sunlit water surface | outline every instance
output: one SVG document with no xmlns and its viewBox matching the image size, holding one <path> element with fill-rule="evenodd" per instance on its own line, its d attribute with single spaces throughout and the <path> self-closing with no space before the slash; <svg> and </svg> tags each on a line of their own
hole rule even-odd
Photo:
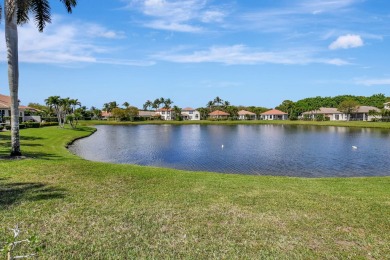
<svg viewBox="0 0 390 260">
<path fill-rule="evenodd" d="M 390 176 L 390 130 L 335 127 L 303 126 L 279 125 L 234 125 L 230 126 L 212 125 L 183 125 L 179 126 L 169 125 L 138 125 L 136 126 L 97 126 L 98 131 L 90 137 L 76 141 L 69 149 L 85 159 L 96 161 L 156 166 L 195 171 L 209 171 L 225 173 L 236 173 L 258 175 L 273 175 L 315 177 L 348 176 Z"/>
</svg>

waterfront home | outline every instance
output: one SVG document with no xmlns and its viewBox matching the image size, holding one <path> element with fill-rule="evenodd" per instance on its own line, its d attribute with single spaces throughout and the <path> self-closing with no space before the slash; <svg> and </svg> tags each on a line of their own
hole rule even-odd
<svg viewBox="0 0 390 260">
<path fill-rule="evenodd" d="M 238 113 L 238 119 L 241 120 L 256 120 L 256 114 L 252 112 L 244 110 L 240 110 Z"/>
<path fill-rule="evenodd" d="M 322 107 L 317 110 L 308 111 L 301 114 L 305 118 L 315 120 L 317 115 L 323 115 L 325 119 L 326 118 L 329 118 L 330 121 L 345 121 L 348 119 L 347 114 L 344 113 L 337 110 L 337 108 L 330 108 Z"/>
<path fill-rule="evenodd" d="M 390 102 L 386 102 L 385 104 L 384 102 L 384 109 L 389 110 L 390 110 Z"/>
<path fill-rule="evenodd" d="M 214 119 L 229 119 L 227 118 L 231 115 L 230 114 L 219 110 L 216 110 L 208 114 L 209 116 L 209 118 Z"/>
<path fill-rule="evenodd" d="M 157 116 L 158 115 L 160 115 L 155 113 L 157 112 L 153 111 L 145 111 L 139 110 L 138 113 L 138 117 L 148 119 L 150 119 Z"/>
<path fill-rule="evenodd" d="M 192 108 L 188 107 L 181 109 L 181 115 L 184 121 L 185 120 L 200 120 L 200 112 Z"/>
<path fill-rule="evenodd" d="M 6 117 L 10 117 L 11 115 L 11 98 L 10 96 L 2 95 L 0 93 L 0 123 L 6 123 L 7 120 L 3 119 Z M 25 116 L 25 111 L 28 110 L 32 111 L 36 111 L 36 109 L 25 106 L 23 106 L 19 105 L 19 115 L 24 123 L 24 121 L 30 121 L 28 120 L 40 122 L 41 118 L 38 116 Z"/>
<path fill-rule="evenodd" d="M 163 108 L 156 110 L 156 114 L 160 115 L 162 120 L 171 120 L 175 119 L 175 114 L 173 109 L 170 109 Z"/>
<path fill-rule="evenodd" d="M 350 115 L 350 120 L 361 121 L 371 121 L 374 119 L 378 119 L 382 117 L 381 114 L 381 110 L 375 107 L 371 106 L 361 106 L 357 109 L 358 110 Z M 374 116 L 369 114 L 370 111 L 374 111 L 378 113 L 378 115 Z"/>
<path fill-rule="evenodd" d="M 302 113 L 302 117 L 303 116 L 309 119 L 315 119 L 317 115 L 324 115 L 325 118 L 329 118 L 330 121 L 345 121 L 349 120 L 356 121 L 370 121 L 374 119 L 380 119 L 381 115 L 380 114 L 381 110 L 375 107 L 371 106 L 359 106 L 356 111 L 352 113 L 349 115 L 345 113 L 338 111 L 337 108 L 329 108 L 321 107 L 320 109 L 316 110 L 309 111 Z M 370 111 L 374 111 L 378 113 L 378 115 L 374 116 L 369 114 Z"/>
<path fill-rule="evenodd" d="M 272 109 L 270 110 L 265 112 L 261 114 L 261 119 L 264 120 L 287 120 L 288 118 L 288 114 L 282 111 L 276 109 Z"/>
<path fill-rule="evenodd" d="M 111 112 L 103 111 L 101 113 L 101 118 L 104 120 L 108 120 L 112 115 L 112 113 Z"/>
</svg>

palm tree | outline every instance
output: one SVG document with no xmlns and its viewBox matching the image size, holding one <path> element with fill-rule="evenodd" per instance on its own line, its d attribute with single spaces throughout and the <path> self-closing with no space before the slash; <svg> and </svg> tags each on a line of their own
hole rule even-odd
<svg viewBox="0 0 390 260">
<path fill-rule="evenodd" d="M 164 99 L 163 105 L 164 103 L 164 109 L 166 109 L 167 117 L 168 120 L 168 114 L 172 112 L 168 111 L 171 107 L 172 102 L 173 103 L 169 98 L 165 100 Z M 173 115 L 170 115 L 171 119 Z M 160 100 L 160 102 L 162 98 L 163 99 L 162 97 Z"/>
<path fill-rule="evenodd" d="M 211 111 L 214 105 L 214 102 L 213 101 L 209 101 L 206 106 L 208 107 L 210 111 Z"/>
<path fill-rule="evenodd" d="M 59 107 L 61 102 L 61 100 L 60 96 L 51 96 L 44 100 L 46 104 L 52 112 L 53 109 L 57 117 L 59 125 L 61 126 L 61 116 L 59 111 Z"/>
<path fill-rule="evenodd" d="M 159 109 L 159 108 L 161 104 L 160 99 L 155 99 L 153 103 L 153 107 L 155 110 Z"/>
<path fill-rule="evenodd" d="M 219 106 L 222 104 L 223 100 L 217 96 L 214 100 L 214 104 L 215 104 Z"/>
<path fill-rule="evenodd" d="M 127 108 L 131 105 L 127 102 L 125 102 L 121 105 L 125 107 L 123 108 Z"/>
<path fill-rule="evenodd" d="M 8 77 L 11 100 L 11 156 L 21 156 L 19 129 L 19 104 L 18 99 L 19 77 L 18 54 L 18 33 L 17 26 L 29 22 L 29 14 L 30 12 L 33 16 L 39 31 L 42 32 L 46 25 L 46 24 L 51 22 L 50 6 L 48 0 L 4 0 L 5 26 L 5 34 L 7 50 L 8 70 Z M 72 13 L 72 8 L 76 6 L 78 0 L 60 0 L 65 6 L 68 13 Z"/>
<path fill-rule="evenodd" d="M 223 104 L 225 110 L 228 106 L 230 106 L 230 102 L 228 101 L 224 101 Z"/>
<path fill-rule="evenodd" d="M 152 102 L 149 100 L 147 100 L 143 106 L 144 111 L 145 110 L 148 110 L 148 108 L 153 107 L 153 102 Z"/>
</svg>

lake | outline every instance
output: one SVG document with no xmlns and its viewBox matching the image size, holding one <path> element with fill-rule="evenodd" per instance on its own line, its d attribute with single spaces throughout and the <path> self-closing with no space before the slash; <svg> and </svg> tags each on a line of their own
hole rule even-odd
<svg viewBox="0 0 390 260">
<path fill-rule="evenodd" d="M 92 136 L 76 141 L 69 149 L 74 153 L 88 160 L 96 161 L 154 166 L 196 171 L 205 171 L 259 175 L 313 177 L 390 176 L 390 131 L 382 129 L 285 125 L 141 125 L 107 126 L 96 126 L 97 130 Z"/>
</svg>

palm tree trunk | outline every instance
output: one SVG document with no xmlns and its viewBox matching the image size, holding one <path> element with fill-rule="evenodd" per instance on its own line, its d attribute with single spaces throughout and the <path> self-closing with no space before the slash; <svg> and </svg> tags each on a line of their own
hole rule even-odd
<svg viewBox="0 0 390 260">
<path fill-rule="evenodd" d="M 11 156 L 21 156 L 20 146 L 19 125 L 19 110 L 18 91 L 19 79 L 18 56 L 18 41 L 17 20 L 16 5 L 16 1 L 12 0 L 4 0 L 5 18 L 5 34 L 7 50 L 8 70 L 8 75 L 9 85 L 11 100 Z"/>
</svg>

